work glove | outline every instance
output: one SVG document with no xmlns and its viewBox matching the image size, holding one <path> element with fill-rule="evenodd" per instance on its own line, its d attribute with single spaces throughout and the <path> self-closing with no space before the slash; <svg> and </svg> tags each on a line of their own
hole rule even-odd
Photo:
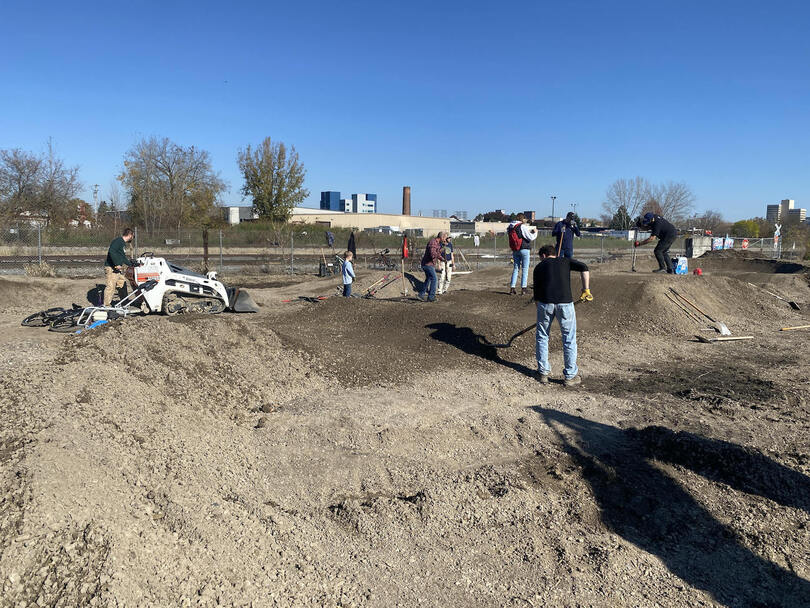
<svg viewBox="0 0 810 608">
<path fill-rule="evenodd" d="M 634 247 L 638 247 L 640 246 L 640 242 L 639 241 L 635 241 L 634 243 Z"/>
<path fill-rule="evenodd" d="M 591 293 L 590 289 L 584 289 L 581 294 L 579 298 L 580 302 L 588 302 L 593 301 L 593 297 Z"/>
</svg>

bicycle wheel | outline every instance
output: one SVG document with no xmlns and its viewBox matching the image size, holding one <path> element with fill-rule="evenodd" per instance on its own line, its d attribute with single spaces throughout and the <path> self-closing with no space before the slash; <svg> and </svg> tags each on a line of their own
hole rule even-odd
<svg viewBox="0 0 810 608">
<path fill-rule="evenodd" d="M 35 313 L 27 317 L 22 321 L 21 325 L 29 327 L 44 327 L 49 326 L 53 318 L 60 315 L 65 312 L 65 308 L 53 308 Z"/>
<path fill-rule="evenodd" d="M 76 322 L 83 309 L 77 309 L 68 311 L 52 320 L 48 331 L 53 331 L 63 333 L 70 333 L 75 331 L 78 327 Z"/>
</svg>

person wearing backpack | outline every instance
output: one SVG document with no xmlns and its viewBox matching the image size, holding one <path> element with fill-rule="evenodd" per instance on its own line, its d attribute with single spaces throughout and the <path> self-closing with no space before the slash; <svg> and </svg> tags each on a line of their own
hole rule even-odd
<svg viewBox="0 0 810 608">
<path fill-rule="evenodd" d="M 516 286 L 519 269 L 521 270 L 521 296 L 526 293 L 527 288 L 531 249 L 531 245 L 537 236 L 537 229 L 526 223 L 524 214 L 519 213 L 515 221 L 511 222 L 507 228 L 507 232 L 510 249 L 512 250 L 513 264 L 513 270 L 510 285 L 510 295 L 516 294 Z"/>
</svg>

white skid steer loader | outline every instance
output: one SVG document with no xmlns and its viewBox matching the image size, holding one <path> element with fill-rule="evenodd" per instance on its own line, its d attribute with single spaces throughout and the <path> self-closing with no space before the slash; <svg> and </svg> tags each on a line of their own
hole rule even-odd
<svg viewBox="0 0 810 608">
<path fill-rule="evenodd" d="M 127 269 L 127 276 L 133 288 L 140 291 L 141 300 L 133 301 L 136 305 L 145 303 L 150 312 L 171 315 L 185 313 L 203 313 L 214 314 L 229 310 L 235 312 L 258 312 L 258 308 L 246 291 L 238 288 L 226 288 L 224 284 L 216 279 L 216 273 L 212 271 L 204 275 L 194 272 L 171 263 L 160 257 L 155 257 L 150 253 L 146 253 L 137 258 L 136 265 Z M 148 284 L 148 289 L 139 289 Z"/>
</svg>

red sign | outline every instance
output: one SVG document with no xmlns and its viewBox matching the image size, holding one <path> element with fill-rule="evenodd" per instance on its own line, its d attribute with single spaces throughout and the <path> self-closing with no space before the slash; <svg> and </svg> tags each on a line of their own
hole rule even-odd
<svg viewBox="0 0 810 608">
<path fill-rule="evenodd" d="M 403 236 L 402 253 L 402 257 L 404 258 L 408 258 L 409 256 L 408 241 L 407 236 Z"/>
<path fill-rule="evenodd" d="M 743 239 L 742 242 L 741 247 L 744 251 L 745 250 L 747 249 L 749 244 L 749 240 L 747 239 Z"/>
</svg>

